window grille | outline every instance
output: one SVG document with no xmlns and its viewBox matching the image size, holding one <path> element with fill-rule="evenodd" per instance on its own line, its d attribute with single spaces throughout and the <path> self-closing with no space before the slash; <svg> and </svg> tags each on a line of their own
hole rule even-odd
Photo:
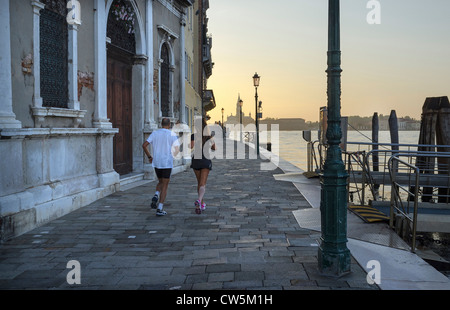
<svg viewBox="0 0 450 310">
<path fill-rule="evenodd" d="M 41 95 L 44 107 L 68 108 L 68 26 L 66 20 L 66 11 L 65 6 L 61 6 L 65 1 L 56 1 L 42 1 L 46 4 L 45 8 L 40 13 L 40 73 Z"/>
<path fill-rule="evenodd" d="M 135 31 L 134 27 L 135 21 L 135 15 L 134 10 L 130 4 L 126 1 L 122 0 L 116 0 L 112 3 L 108 17 L 107 35 L 111 40 L 111 44 L 135 55 L 136 48 Z"/>
<path fill-rule="evenodd" d="M 166 44 L 162 44 L 161 55 L 162 62 L 161 67 L 161 108 L 162 116 L 167 117 L 169 116 L 170 109 L 169 105 L 170 83 L 170 74 L 169 51 Z"/>
</svg>

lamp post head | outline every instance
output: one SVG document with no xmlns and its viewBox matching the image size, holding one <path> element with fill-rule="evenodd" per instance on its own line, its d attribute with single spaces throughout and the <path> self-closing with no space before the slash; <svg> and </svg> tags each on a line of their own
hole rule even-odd
<svg viewBox="0 0 450 310">
<path fill-rule="evenodd" d="M 255 75 L 253 77 L 253 82 L 255 87 L 258 87 L 260 83 L 260 77 L 256 72 Z"/>
<path fill-rule="evenodd" d="M 224 112 L 224 108 L 221 109 L 222 115 Z"/>
<path fill-rule="evenodd" d="M 239 100 L 239 106 L 242 107 L 243 105 L 243 101 L 241 100 Z"/>
</svg>

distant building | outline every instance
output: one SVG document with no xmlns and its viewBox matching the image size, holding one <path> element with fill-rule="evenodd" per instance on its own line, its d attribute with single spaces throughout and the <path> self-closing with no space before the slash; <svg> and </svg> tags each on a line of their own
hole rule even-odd
<svg viewBox="0 0 450 310">
<path fill-rule="evenodd" d="M 420 121 L 410 120 L 412 119 L 406 118 L 399 118 L 398 121 L 398 126 L 399 130 L 406 130 L 419 131 L 420 129 Z"/>
<path fill-rule="evenodd" d="M 398 126 L 398 130 L 403 131 L 409 130 L 413 131 L 417 131 L 420 130 L 420 121 L 409 119 L 411 118 L 398 118 L 397 120 Z M 380 119 L 379 122 L 379 130 L 382 131 L 389 131 L 389 123 L 388 119 Z M 371 124 L 367 123 L 367 129 L 360 128 L 356 128 L 356 129 L 361 130 L 371 130 Z"/>
<path fill-rule="evenodd" d="M 242 123 L 244 126 L 250 124 L 255 124 L 255 120 L 251 117 L 251 112 L 247 117 L 244 112 L 241 112 L 241 110 L 240 103 L 241 99 L 239 94 L 238 97 L 236 104 L 236 113 L 234 116 L 233 114 L 229 115 L 224 123 L 224 125 L 231 125 L 240 124 L 241 122 L 241 116 L 242 118 Z"/>
<path fill-rule="evenodd" d="M 307 129 L 306 121 L 304 119 L 300 118 L 282 118 L 278 119 L 264 119 L 260 121 L 260 124 L 265 124 L 269 125 L 274 124 L 278 124 L 279 126 L 279 130 L 284 131 L 304 130 Z"/>
</svg>

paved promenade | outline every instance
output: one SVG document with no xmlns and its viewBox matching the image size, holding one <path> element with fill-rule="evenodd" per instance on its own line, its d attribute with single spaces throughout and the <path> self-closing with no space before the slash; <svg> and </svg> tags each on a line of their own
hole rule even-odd
<svg viewBox="0 0 450 310">
<path fill-rule="evenodd" d="M 172 176 L 165 208 L 167 216 L 157 217 L 154 210 L 150 208 L 150 201 L 156 185 L 155 181 L 127 190 L 118 192 L 51 222 L 32 231 L 0 245 L 0 289 L 30 289 L 167 290 L 208 290 L 249 289 L 280 290 L 379 289 L 367 283 L 365 271 L 352 258 L 352 273 L 339 279 L 327 277 L 320 274 L 317 267 L 317 246 L 318 232 L 300 228 L 292 211 L 312 208 L 291 182 L 276 181 L 273 175 L 283 173 L 280 169 L 265 172 L 260 169 L 261 160 L 252 159 L 216 159 L 209 177 L 205 199 L 208 209 L 201 215 L 195 214 L 196 184 L 194 173 L 191 169 Z M 69 284 L 67 280 L 76 268 L 66 266 L 71 259 L 79 262 L 81 284 Z"/>
</svg>

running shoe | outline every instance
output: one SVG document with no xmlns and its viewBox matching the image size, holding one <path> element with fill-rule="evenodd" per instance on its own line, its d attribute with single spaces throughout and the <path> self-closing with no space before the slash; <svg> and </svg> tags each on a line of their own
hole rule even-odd
<svg viewBox="0 0 450 310">
<path fill-rule="evenodd" d="M 158 196 L 156 195 L 154 195 L 153 199 L 152 197 L 151 207 L 152 209 L 156 209 L 157 208 Z"/>
<path fill-rule="evenodd" d="M 206 204 L 204 203 L 203 202 L 200 208 L 202 212 L 206 210 Z"/>
<path fill-rule="evenodd" d="M 197 214 L 201 214 L 201 204 L 200 200 L 196 200 L 195 203 L 196 210 L 195 208 L 196 215 Z"/>
<path fill-rule="evenodd" d="M 167 215 L 167 212 L 161 209 L 157 209 L 156 214 L 158 216 L 163 216 Z"/>
</svg>

